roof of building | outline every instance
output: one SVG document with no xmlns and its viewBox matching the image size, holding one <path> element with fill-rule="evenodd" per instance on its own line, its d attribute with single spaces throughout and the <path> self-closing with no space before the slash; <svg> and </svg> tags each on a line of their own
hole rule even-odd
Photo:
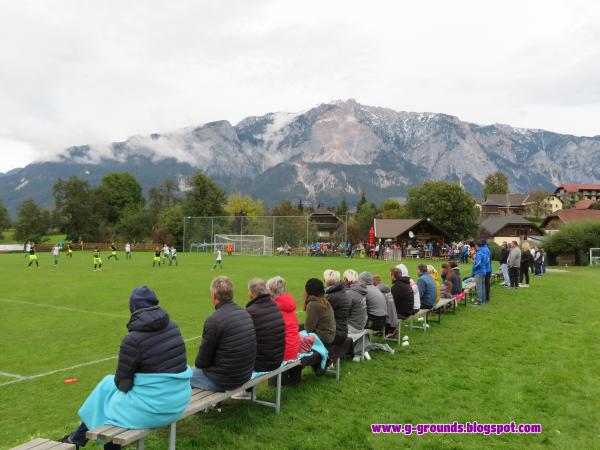
<svg viewBox="0 0 600 450">
<path fill-rule="evenodd" d="M 426 219 L 376 219 L 374 221 L 374 227 L 375 237 L 380 238 L 394 238 L 407 232 L 424 221 L 427 222 L 441 234 L 447 237 L 447 234 L 437 226 Z"/>
<path fill-rule="evenodd" d="M 485 230 L 493 236 L 497 233 L 503 228 L 508 225 L 525 225 L 532 226 L 542 231 L 536 224 L 528 220 L 521 216 L 515 215 L 507 215 L 505 216 L 493 216 L 488 218 L 481 222 L 481 229 Z"/>
<path fill-rule="evenodd" d="M 574 193 L 583 190 L 600 190 L 600 184 L 563 184 L 559 186 L 556 188 L 555 193 L 562 188 L 563 189 L 567 192 Z"/>
<path fill-rule="evenodd" d="M 320 207 L 316 209 L 311 215 L 335 215 L 335 213 L 323 207 Z"/>
<path fill-rule="evenodd" d="M 490 206 L 495 206 L 506 207 L 508 202 L 508 207 L 519 207 L 525 205 L 529 196 L 528 194 L 520 194 L 489 194 L 482 200 L 481 205 Z"/>
<path fill-rule="evenodd" d="M 573 206 L 576 209 L 581 209 L 583 210 L 588 209 L 595 203 L 593 200 L 589 199 L 584 199 L 575 203 Z"/>
<path fill-rule="evenodd" d="M 600 220 L 600 210 L 588 209 L 561 209 L 547 216 L 543 223 L 542 222 L 542 227 L 546 227 L 551 219 L 557 218 L 564 223 L 589 220 Z"/>
</svg>

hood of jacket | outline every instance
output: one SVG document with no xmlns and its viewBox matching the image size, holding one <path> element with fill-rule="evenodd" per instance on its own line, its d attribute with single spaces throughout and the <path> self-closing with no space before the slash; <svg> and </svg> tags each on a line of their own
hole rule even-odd
<svg viewBox="0 0 600 450">
<path fill-rule="evenodd" d="M 369 272 L 363 272 L 359 274 L 359 278 L 358 280 L 363 282 L 366 286 L 374 284 L 373 283 L 372 274 Z"/>
<path fill-rule="evenodd" d="M 391 291 L 391 287 L 385 284 L 381 283 L 376 286 L 380 292 L 385 293 L 383 294 L 390 293 Z"/>
<path fill-rule="evenodd" d="M 367 286 L 359 277 L 359 280 L 352 284 L 348 289 L 352 291 L 356 292 L 362 296 L 365 296 L 367 293 Z"/>
<path fill-rule="evenodd" d="M 345 285 L 343 281 L 339 281 L 333 285 L 327 287 L 325 290 L 326 295 L 333 294 L 343 291 L 345 289 Z"/>
<path fill-rule="evenodd" d="M 145 332 L 158 331 L 166 328 L 170 321 L 168 313 L 158 305 L 136 310 L 131 316 L 127 325 L 128 331 L 138 331 Z"/>
<path fill-rule="evenodd" d="M 395 282 L 400 282 L 409 285 L 409 286 L 412 285 L 412 280 L 410 277 L 406 276 L 403 276 L 395 280 Z"/>
<path fill-rule="evenodd" d="M 296 310 L 297 306 L 296 302 L 291 294 L 287 292 L 284 293 L 277 297 L 275 300 L 278 305 L 283 312 L 290 313 L 294 312 Z"/>
</svg>

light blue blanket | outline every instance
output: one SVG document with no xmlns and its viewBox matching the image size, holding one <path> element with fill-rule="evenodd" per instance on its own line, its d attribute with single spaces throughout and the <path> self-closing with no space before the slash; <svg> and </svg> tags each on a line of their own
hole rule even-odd
<svg viewBox="0 0 600 450">
<path fill-rule="evenodd" d="M 192 369 L 188 366 L 187 370 L 178 374 L 158 373 L 135 373 L 132 389 L 126 393 L 118 390 L 114 381 L 114 375 L 107 375 L 95 388 L 79 410 L 79 416 L 90 430 L 103 425 L 112 425 L 130 429 L 156 428 L 168 425 L 178 419 L 184 413 L 191 395 L 190 381 L 192 374 Z"/>
</svg>

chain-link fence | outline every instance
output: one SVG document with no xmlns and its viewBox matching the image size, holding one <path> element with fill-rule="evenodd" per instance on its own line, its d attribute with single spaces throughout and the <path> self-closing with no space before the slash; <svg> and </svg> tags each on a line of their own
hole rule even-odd
<svg viewBox="0 0 600 450">
<path fill-rule="evenodd" d="M 184 217 L 183 247 L 185 251 L 197 250 L 202 251 L 214 251 L 216 235 L 255 236 L 264 236 L 272 239 L 273 250 L 274 254 L 300 250 L 308 252 L 310 245 L 317 242 L 334 242 L 339 243 L 347 241 L 347 217 L 330 216 L 327 221 L 307 215 L 305 216 L 258 216 L 254 217 L 238 216 Z"/>
</svg>

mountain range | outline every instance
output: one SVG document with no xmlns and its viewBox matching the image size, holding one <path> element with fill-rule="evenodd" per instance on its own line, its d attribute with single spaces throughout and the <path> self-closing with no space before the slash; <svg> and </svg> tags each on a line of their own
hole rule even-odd
<svg viewBox="0 0 600 450">
<path fill-rule="evenodd" d="M 208 174 L 228 192 L 240 191 L 262 199 L 270 206 L 283 199 L 338 204 L 342 196 L 352 203 L 364 190 L 368 199 L 378 201 L 388 197 L 404 197 L 407 188 L 430 178 L 459 182 L 476 196 L 481 193 L 485 176 L 498 170 L 508 174 L 511 192 L 527 192 L 537 189 L 552 190 L 561 183 L 600 183 L 600 136 L 582 137 L 535 129 L 523 129 L 500 124 L 482 125 L 465 122 L 454 116 L 436 113 L 414 113 L 363 105 L 353 100 L 325 103 L 298 113 L 281 112 L 246 118 L 234 125 L 226 121 L 218 121 L 165 133 L 131 137 L 125 141 L 99 146 L 84 145 L 67 148 L 52 160 L 36 162 L 0 175 L 0 196 L 13 216 L 19 203 L 30 197 L 47 206 L 52 206 L 52 187 L 57 179 L 78 176 L 96 185 L 106 173 L 113 171 L 129 172 L 137 178 L 144 189 L 159 185 L 166 177 L 182 181 L 199 170 Z"/>
</svg>

